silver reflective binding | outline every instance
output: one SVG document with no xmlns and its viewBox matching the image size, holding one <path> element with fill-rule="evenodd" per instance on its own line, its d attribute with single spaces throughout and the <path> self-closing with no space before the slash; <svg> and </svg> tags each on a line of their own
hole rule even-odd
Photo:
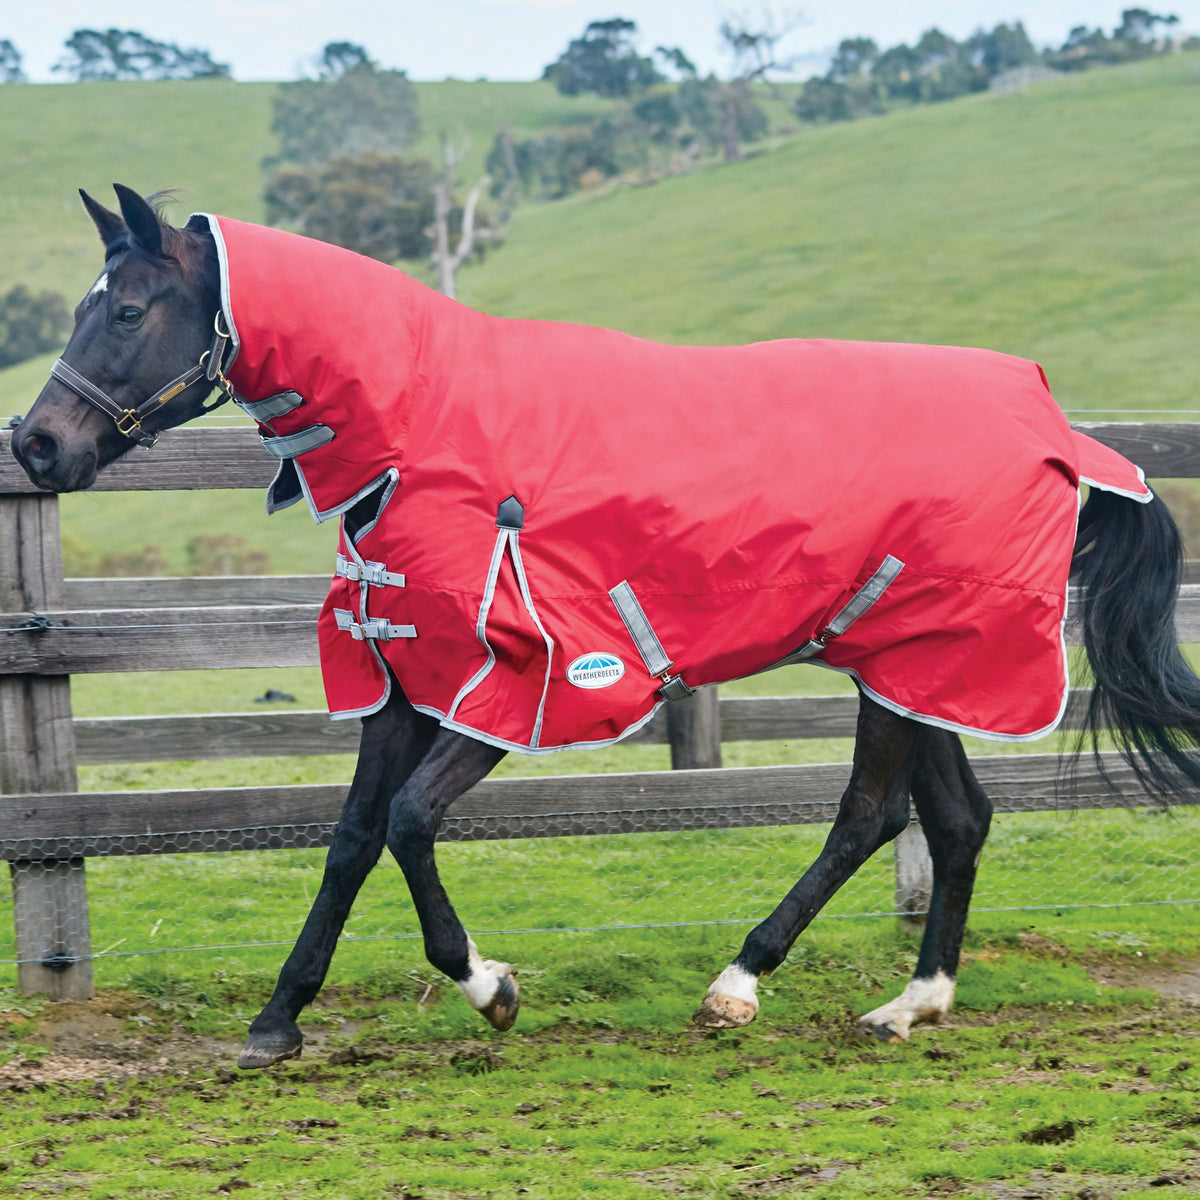
<svg viewBox="0 0 1200 1200">
<path fill-rule="evenodd" d="M 339 553 L 336 558 L 335 574 L 352 581 L 360 581 L 375 586 L 385 586 L 404 587 L 407 579 L 403 573 L 389 572 L 383 562 L 366 561 L 360 568 L 358 563 Z"/>
<path fill-rule="evenodd" d="M 294 391 L 285 391 L 254 401 L 250 401 L 240 397 L 235 400 L 236 405 L 260 424 L 295 410 L 305 404 L 304 398 Z"/>
<path fill-rule="evenodd" d="M 693 694 L 694 690 L 679 677 L 670 675 L 671 662 L 627 580 L 610 589 L 609 594 L 650 674 L 657 676 L 664 681 L 659 693 L 669 701 L 680 700 Z"/>
<path fill-rule="evenodd" d="M 280 459 L 294 458 L 326 444 L 333 440 L 335 436 L 333 429 L 321 424 L 317 424 L 289 435 L 260 438 L 264 447 L 270 454 Z"/>
<path fill-rule="evenodd" d="M 628 582 L 624 581 L 610 589 L 609 594 L 650 674 L 660 676 L 669 670 L 673 662 L 666 653 Z"/>
<path fill-rule="evenodd" d="M 415 625 L 395 625 L 382 618 L 368 618 L 361 622 L 355 621 L 353 613 L 348 610 L 335 609 L 334 613 L 338 629 L 350 633 L 353 639 L 359 641 L 370 640 L 385 641 L 417 637 Z"/>
<path fill-rule="evenodd" d="M 898 576 L 905 564 L 893 556 L 887 555 L 881 565 L 828 624 L 824 632 L 830 639 L 839 636 L 879 600 L 886 589 Z"/>
<path fill-rule="evenodd" d="M 840 636 L 881 598 L 884 592 L 899 575 L 905 564 L 893 556 L 887 555 L 881 565 L 826 625 L 816 638 L 811 638 L 793 652 L 763 669 L 768 670 L 781 666 L 802 662 L 815 656 L 825 649 L 828 643 Z"/>
</svg>

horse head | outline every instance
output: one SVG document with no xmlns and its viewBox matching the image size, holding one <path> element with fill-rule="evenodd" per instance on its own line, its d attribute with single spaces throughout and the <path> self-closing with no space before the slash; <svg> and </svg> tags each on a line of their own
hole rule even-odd
<svg viewBox="0 0 1200 1200">
<path fill-rule="evenodd" d="M 199 415 L 214 384 L 224 343 L 213 331 L 220 326 L 219 273 L 215 246 L 209 234 L 168 226 L 142 196 L 116 183 L 120 214 L 109 211 L 81 190 L 82 203 L 95 224 L 105 248 L 104 269 L 75 309 L 73 332 L 46 385 L 12 437 L 13 454 L 34 483 L 47 491 L 64 492 L 89 488 L 98 472 L 137 444 L 151 445 L 159 433 Z"/>
</svg>

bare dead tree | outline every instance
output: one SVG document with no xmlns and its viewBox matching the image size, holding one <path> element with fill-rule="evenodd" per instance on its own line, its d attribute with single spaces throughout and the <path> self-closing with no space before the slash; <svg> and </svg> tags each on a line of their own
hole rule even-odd
<svg viewBox="0 0 1200 1200">
<path fill-rule="evenodd" d="M 778 52 L 779 44 L 804 21 L 799 11 L 790 11 L 777 15 L 769 4 L 764 4 L 756 16 L 748 12 L 725 15 L 719 27 L 720 36 L 733 61 L 730 80 L 723 85 L 717 97 L 720 120 L 720 132 L 725 162 L 737 161 L 741 155 L 741 129 L 744 113 L 754 106 L 751 84 L 766 80 L 770 72 L 787 70 L 794 64 L 795 58 L 781 58 Z"/>
<path fill-rule="evenodd" d="M 485 174 L 470 189 L 462 211 L 461 229 L 456 248 L 450 249 L 450 219 L 453 207 L 454 175 L 459 156 L 445 134 L 441 139 L 443 158 L 443 166 L 434 183 L 434 220 L 430 232 L 432 243 L 431 262 L 436 272 L 438 290 L 452 299 L 456 298 L 456 272 L 473 252 L 477 241 L 493 236 L 490 230 L 476 229 L 477 209 L 482 192 L 489 180 Z"/>
</svg>

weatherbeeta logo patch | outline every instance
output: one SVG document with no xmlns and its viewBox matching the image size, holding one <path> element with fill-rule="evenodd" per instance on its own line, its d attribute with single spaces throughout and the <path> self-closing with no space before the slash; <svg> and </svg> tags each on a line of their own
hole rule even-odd
<svg viewBox="0 0 1200 1200">
<path fill-rule="evenodd" d="M 568 681 L 575 686 L 586 689 L 595 689 L 610 686 L 622 678 L 625 672 L 625 666 L 622 660 L 613 654 L 602 652 L 593 652 L 582 655 L 573 661 L 567 669 L 566 676 Z"/>
</svg>

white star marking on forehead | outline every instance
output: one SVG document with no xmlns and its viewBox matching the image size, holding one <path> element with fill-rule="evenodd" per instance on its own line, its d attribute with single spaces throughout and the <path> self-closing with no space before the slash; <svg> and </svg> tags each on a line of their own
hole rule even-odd
<svg viewBox="0 0 1200 1200">
<path fill-rule="evenodd" d="M 100 276 L 89 292 L 89 296 L 97 295 L 106 291 L 108 286 L 108 272 L 104 271 Z"/>
</svg>

